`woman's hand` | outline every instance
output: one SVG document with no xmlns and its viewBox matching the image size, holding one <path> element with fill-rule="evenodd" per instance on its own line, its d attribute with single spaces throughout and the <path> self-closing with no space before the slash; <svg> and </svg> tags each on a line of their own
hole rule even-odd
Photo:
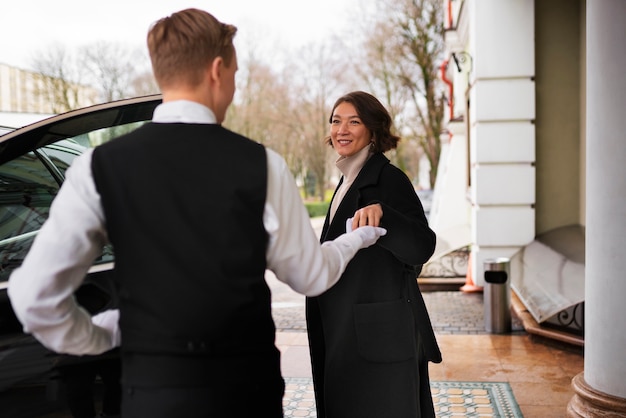
<svg viewBox="0 0 626 418">
<path fill-rule="evenodd" d="M 382 218 L 383 214 L 382 206 L 377 203 L 362 208 L 357 210 L 354 215 L 352 221 L 352 230 L 356 229 L 362 226 L 372 226 L 376 227 L 380 226 L 380 222 Z"/>
</svg>

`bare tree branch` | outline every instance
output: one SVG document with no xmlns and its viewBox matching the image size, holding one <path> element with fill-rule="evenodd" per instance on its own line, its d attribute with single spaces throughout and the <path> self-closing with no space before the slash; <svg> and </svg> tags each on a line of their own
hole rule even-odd
<svg viewBox="0 0 626 418">
<path fill-rule="evenodd" d="M 422 149 L 430 164 L 429 186 L 434 187 L 441 148 L 439 137 L 444 109 L 437 64 L 443 52 L 443 22 L 442 3 L 438 0 L 379 0 L 376 28 L 370 32 L 364 47 L 367 51 L 366 68 L 361 71 L 365 76 L 374 78 L 376 82 L 370 84 L 380 99 L 385 98 L 387 106 L 402 137 L 409 141 L 416 141 Z M 415 179 L 420 167 L 411 159 L 413 167 L 406 163 L 410 160 L 404 155 L 405 147 L 400 147 L 396 150 L 395 163 Z"/>
</svg>

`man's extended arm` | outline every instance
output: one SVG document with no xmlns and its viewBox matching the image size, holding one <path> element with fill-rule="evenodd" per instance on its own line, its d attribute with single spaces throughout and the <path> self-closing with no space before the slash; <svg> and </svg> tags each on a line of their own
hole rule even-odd
<svg viewBox="0 0 626 418">
<path fill-rule="evenodd" d="M 386 232 L 383 228 L 363 227 L 320 245 L 316 236 L 292 175 L 281 156 L 268 149 L 268 188 L 264 220 L 266 229 L 270 235 L 270 239 L 267 253 L 268 269 L 272 270 L 280 281 L 284 282 L 296 291 L 308 296 L 316 296 L 333 286 L 339 279 L 349 262 L 360 249 L 374 244 L 378 238 Z"/>
</svg>

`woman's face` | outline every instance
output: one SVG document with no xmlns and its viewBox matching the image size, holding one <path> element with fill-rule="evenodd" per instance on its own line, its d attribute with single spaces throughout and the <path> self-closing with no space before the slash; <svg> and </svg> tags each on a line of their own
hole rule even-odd
<svg viewBox="0 0 626 418">
<path fill-rule="evenodd" d="M 346 157 L 353 155 L 370 144 L 371 138 L 371 134 L 369 130 L 360 119 L 354 106 L 351 103 L 343 102 L 334 109 L 331 120 L 330 133 L 332 144 L 336 152 L 340 155 Z"/>
</svg>

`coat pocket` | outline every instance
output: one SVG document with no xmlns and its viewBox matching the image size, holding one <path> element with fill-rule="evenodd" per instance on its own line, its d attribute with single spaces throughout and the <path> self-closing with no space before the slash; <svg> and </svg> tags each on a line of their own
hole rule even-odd
<svg viewBox="0 0 626 418">
<path fill-rule="evenodd" d="M 364 359 L 374 362 L 396 362 L 408 360 L 416 355 L 416 346 L 414 321 L 410 307 L 405 300 L 397 301 L 354 305 L 354 312 L 358 351 Z"/>
</svg>

